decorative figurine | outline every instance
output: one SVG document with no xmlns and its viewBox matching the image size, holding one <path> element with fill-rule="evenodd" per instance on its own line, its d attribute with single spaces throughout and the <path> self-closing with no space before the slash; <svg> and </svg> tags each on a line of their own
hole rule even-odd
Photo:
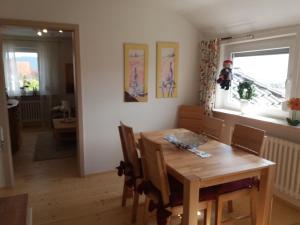
<svg viewBox="0 0 300 225">
<path fill-rule="evenodd" d="M 227 90 L 228 90 L 231 85 L 232 74 L 232 70 L 231 65 L 232 67 L 232 61 L 230 60 L 225 60 L 223 63 L 223 68 L 220 73 L 218 80 L 217 78 L 217 83 L 219 83 L 222 89 Z"/>
</svg>

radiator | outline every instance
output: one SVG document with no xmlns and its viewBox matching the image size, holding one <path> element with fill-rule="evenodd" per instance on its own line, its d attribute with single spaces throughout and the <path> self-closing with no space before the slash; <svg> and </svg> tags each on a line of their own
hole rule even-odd
<svg viewBox="0 0 300 225">
<path fill-rule="evenodd" d="M 278 193 L 285 198 L 290 198 L 295 204 L 295 200 L 299 205 L 300 195 L 300 145 L 289 141 L 278 138 L 266 136 L 262 151 L 262 156 L 267 159 L 276 162 L 275 183 L 275 194 Z"/>
<path fill-rule="evenodd" d="M 42 113 L 41 100 L 39 99 L 37 100 L 21 100 L 20 105 L 21 116 L 21 120 L 23 123 L 30 122 L 40 122 L 44 119 L 42 117 Z"/>
</svg>

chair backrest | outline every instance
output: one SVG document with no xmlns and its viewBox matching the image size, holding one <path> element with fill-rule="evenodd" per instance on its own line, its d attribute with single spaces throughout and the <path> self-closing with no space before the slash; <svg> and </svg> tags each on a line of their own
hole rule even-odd
<svg viewBox="0 0 300 225">
<path fill-rule="evenodd" d="M 127 126 L 122 123 L 121 124 L 118 128 L 119 128 L 119 132 L 122 146 L 124 161 L 131 164 L 133 169 L 133 172 L 135 177 L 139 177 L 141 175 L 141 171 L 140 164 L 136 147 L 134 135 L 133 130 L 132 128 Z"/>
<path fill-rule="evenodd" d="M 220 140 L 224 129 L 224 120 L 220 119 L 214 117 L 204 116 L 203 121 L 203 133 L 212 138 L 216 140 Z"/>
<path fill-rule="evenodd" d="M 178 127 L 180 128 L 184 128 L 192 131 L 196 133 L 202 133 L 203 129 L 203 124 L 204 108 L 200 106 L 192 105 L 183 105 L 179 107 L 178 114 Z"/>
<path fill-rule="evenodd" d="M 141 154 L 144 173 L 144 180 L 149 181 L 160 191 L 163 203 L 165 205 L 169 203 L 170 190 L 169 185 L 166 167 L 161 147 L 162 146 L 148 139 L 142 134 L 141 135 Z"/>
<path fill-rule="evenodd" d="M 240 124 L 236 124 L 234 128 L 234 131 L 232 137 L 231 146 L 235 146 L 254 154 L 260 156 L 265 134 L 265 131 L 260 129 Z"/>
</svg>

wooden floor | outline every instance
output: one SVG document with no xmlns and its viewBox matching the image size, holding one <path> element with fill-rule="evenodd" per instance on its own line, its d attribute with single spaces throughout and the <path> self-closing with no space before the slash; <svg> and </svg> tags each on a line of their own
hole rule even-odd
<svg viewBox="0 0 300 225">
<path fill-rule="evenodd" d="M 33 162 L 33 155 L 36 137 L 39 131 L 33 132 L 25 132 L 23 138 L 23 145 L 21 150 L 15 155 L 14 159 L 16 179 L 16 187 L 13 189 L 4 189 L 0 190 L 0 196 L 6 196 L 21 193 L 29 193 L 29 203 L 33 210 L 33 225 L 125 225 L 130 224 L 130 209 L 131 201 L 126 208 L 121 208 L 122 178 L 117 177 L 116 172 L 109 172 L 82 178 L 77 177 L 76 168 L 76 158 L 71 158 L 45 161 Z M 272 220 L 272 225 L 300 225 L 300 212 L 275 199 Z M 236 212 L 244 211 L 248 210 L 247 201 L 234 202 Z M 172 222 L 179 225 L 180 219 L 175 217 Z M 245 225 L 250 224 L 249 220 L 238 224 Z M 140 218 L 137 220 L 139 225 Z M 141 204 L 140 210 L 143 209 Z"/>
</svg>

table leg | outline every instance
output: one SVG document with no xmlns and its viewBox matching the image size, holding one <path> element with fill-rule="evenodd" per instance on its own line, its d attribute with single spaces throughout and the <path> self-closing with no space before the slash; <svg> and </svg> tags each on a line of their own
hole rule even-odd
<svg viewBox="0 0 300 225">
<path fill-rule="evenodd" d="M 197 225 L 198 223 L 198 219 L 197 214 L 199 199 L 199 189 L 200 185 L 199 180 L 197 177 L 192 177 L 190 178 L 185 180 L 184 183 L 184 190 L 183 209 L 183 225 Z"/>
<path fill-rule="evenodd" d="M 274 177 L 275 173 L 275 166 L 270 166 L 262 171 L 260 179 L 260 189 L 258 193 L 257 205 L 256 210 L 256 225 L 269 225 L 270 223 L 270 217 L 272 204 L 273 194 Z"/>
</svg>

